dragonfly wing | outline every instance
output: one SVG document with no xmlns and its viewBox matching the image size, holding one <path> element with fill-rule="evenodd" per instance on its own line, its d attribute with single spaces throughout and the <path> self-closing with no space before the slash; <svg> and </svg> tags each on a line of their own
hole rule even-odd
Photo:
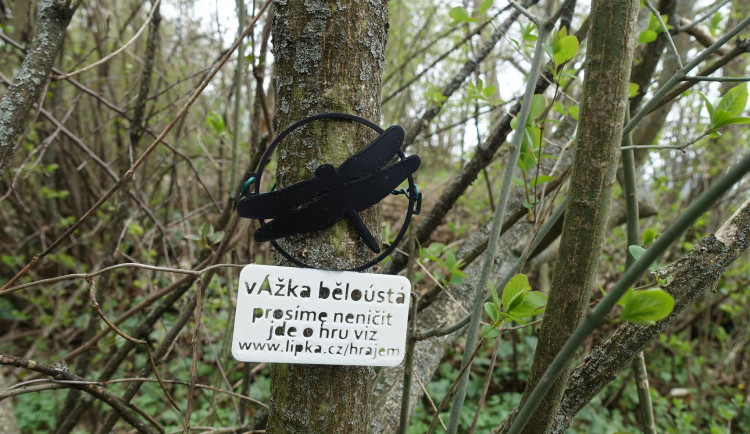
<svg viewBox="0 0 750 434">
<path fill-rule="evenodd" d="M 402 144 L 404 139 L 404 130 L 400 125 L 395 125 L 390 127 L 363 149 L 352 156 L 341 164 L 337 170 L 340 177 L 345 180 L 350 180 L 364 176 L 383 167 L 396 155 Z"/>
<path fill-rule="evenodd" d="M 272 240 L 295 234 L 313 232 L 322 230 L 332 225 L 343 218 L 344 215 L 343 210 L 335 194 L 328 194 L 309 204 L 280 216 L 265 224 L 256 231 L 255 238 L 259 242 Z"/>
<path fill-rule="evenodd" d="M 346 193 L 347 198 L 346 203 L 346 208 L 361 211 L 377 203 L 387 196 L 400 184 L 420 166 L 421 161 L 418 156 L 414 155 L 406 158 L 366 178 L 350 182 L 345 184 L 343 189 Z"/>
<path fill-rule="evenodd" d="M 290 212 L 304 204 L 312 200 L 319 194 L 325 192 L 323 183 L 317 178 L 312 178 L 292 185 L 283 189 L 267 193 L 252 195 L 244 198 L 239 201 L 237 205 L 237 211 L 240 216 L 246 218 L 274 218 L 279 217 Z"/>
</svg>

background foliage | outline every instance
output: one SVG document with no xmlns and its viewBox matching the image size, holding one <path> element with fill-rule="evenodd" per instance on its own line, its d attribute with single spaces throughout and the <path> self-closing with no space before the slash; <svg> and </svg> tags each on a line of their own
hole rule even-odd
<svg viewBox="0 0 750 434">
<path fill-rule="evenodd" d="M 247 39 L 238 84 L 235 56 L 219 73 L 182 120 L 126 184 L 72 235 L 15 284 L 19 285 L 129 263 L 142 265 L 116 268 L 93 277 L 50 281 L 0 296 L 0 353 L 49 364 L 91 381 L 107 381 L 106 389 L 119 398 L 141 373 L 155 381 L 143 344 L 126 349 L 126 339 L 111 331 L 92 306 L 92 287 L 102 312 L 126 334 L 165 348 L 156 358 L 163 387 L 151 381 L 135 392 L 132 402 L 166 432 L 182 429 L 188 402 L 191 407 L 190 423 L 196 431 L 235 426 L 238 431 L 262 427 L 269 387 L 268 366 L 234 362 L 229 353 L 238 268 L 230 265 L 186 275 L 165 269 L 204 270 L 212 261 L 225 264 L 272 263 L 270 247 L 252 241 L 253 222 L 233 222 L 232 204 L 243 173 L 253 168 L 272 134 L 274 61 L 267 50 L 266 14 Z M 5 283 L 60 235 L 114 185 L 177 112 L 235 39 L 237 25 L 218 18 L 217 3 L 186 0 L 157 2 L 105 0 L 79 3 L 55 66 L 61 71 L 72 71 L 99 60 L 123 46 L 144 24 L 147 29 L 118 55 L 70 79 L 50 80 L 0 184 L 0 285 Z M 407 151 L 423 157 L 418 179 L 428 213 L 522 95 L 538 30 L 524 16 L 513 19 L 507 32 L 453 93 L 445 90 L 513 11 L 504 1 L 440 2 L 417 0 L 391 3 L 381 124 L 424 125 Z M 681 316 L 645 351 L 657 432 L 750 432 L 750 323 L 747 255 L 743 255 L 717 284 Z M 634 145 L 659 148 L 636 150 L 643 248 L 648 246 L 680 212 L 748 150 L 745 83 L 701 81 L 655 111 L 633 131 Z M 534 101 L 513 193 L 522 199 L 521 222 L 542 223 L 549 209 L 565 197 L 564 172 L 574 140 L 585 55 L 587 4 L 579 1 L 565 31 L 556 30 L 548 46 L 549 86 Z M 436 295 L 464 282 L 470 238 L 489 223 L 508 152 L 502 147 L 415 252 L 416 264 L 411 275 L 423 309 Z M 471 368 L 467 400 L 461 414 L 461 430 L 469 430 L 481 402 L 474 430 L 486 433 L 504 419 L 520 400 L 537 340 L 539 312 L 523 324 L 509 320 L 495 345 L 485 344 Z M 10 399 L 20 432 L 96 432 L 106 423 L 111 408 L 59 383 L 34 383 L 48 376 L 3 365 L 0 372 L 5 387 L 18 384 L 23 392 Z M 685 62 L 748 15 L 750 1 L 680 1 L 660 17 L 669 23 L 676 50 Z M 572 432 L 635 432 L 643 427 L 632 372 L 623 372 L 576 417 Z M 19 69 L 35 26 L 34 10 L 24 1 L 0 0 L 0 91 L 4 91 Z M 644 3 L 639 19 L 635 66 L 654 62 L 655 72 L 631 87 L 631 102 L 652 96 L 676 68 L 671 49 L 650 50 L 663 40 L 663 28 Z M 463 340 L 453 341 L 432 378 L 426 378 L 408 432 L 424 433 L 459 370 Z M 625 197 L 619 184 L 596 284 L 606 293 L 622 274 L 629 251 L 622 217 Z M 722 224 L 748 196 L 746 180 L 732 188 L 657 264 L 670 264 Z M 554 244 L 530 258 L 524 268 L 531 290 L 547 293 L 556 251 Z M 406 204 L 396 196 L 383 203 L 383 239 L 392 239 Z M 748 78 L 746 55 L 737 55 L 713 76 Z M 602 341 L 617 322 L 620 311 L 587 342 L 587 349 Z M 704 63 L 711 64 L 735 47 L 747 52 L 745 39 L 735 39 Z M 557 8 L 560 2 L 544 0 L 530 9 L 540 15 Z M 200 287 L 201 316 L 193 316 L 190 298 Z M 262 2 L 247 2 L 247 16 L 254 17 Z M 653 286 L 657 279 L 645 276 L 643 284 Z M 167 389 L 179 408 L 172 406 L 163 389 Z M 484 319 L 499 326 L 500 315 Z"/>
</svg>

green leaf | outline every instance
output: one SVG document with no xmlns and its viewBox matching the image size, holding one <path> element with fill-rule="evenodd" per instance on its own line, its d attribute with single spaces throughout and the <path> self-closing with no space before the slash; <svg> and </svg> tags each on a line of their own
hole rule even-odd
<svg viewBox="0 0 750 434">
<path fill-rule="evenodd" d="M 532 187 L 534 187 L 543 183 L 548 182 L 555 179 L 555 177 L 547 175 L 541 175 L 531 180 L 530 185 Z"/>
<path fill-rule="evenodd" d="M 532 291 L 527 293 L 525 299 L 511 310 L 509 314 L 521 319 L 531 317 L 542 312 L 546 305 L 548 296 L 538 291 Z"/>
<path fill-rule="evenodd" d="M 453 286 L 461 284 L 464 280 L 464 276 L 463 276 L 459 274 L 453 273 L 447 283 L 449 286 Z"/>
<path fill-rule="evenodd" d="M 646 249 L 640 246 L 636 245 L 630 245 L 628 249 L 632 256 L 637 260 L 646 252 Z M 653 271 L 657 269 L 658 267 L 657 265 L 654 261 L 653 263 L 649 265 L 649 270 Z"/>
<path fill-rule="evenodd" d="M 542 44 L 543 48 L 545 52 L 552 61 L 554 58 L 554 52 L 553 47 L 547 44 Z"/>
<path fill-rule="evenodd" d="M 710 129 L 714 130 L 726 125 L 729 124 L 729 120 L 733 117 L 729 112 L 723 109 L 717 107 L 716 111 L 715 111 L 713 119 L 711 121 Z"/>
<path fill-rule="evenodd" d="M 512 277 L 503 290 L 502 295 L 502 304 L 506 313 L 512 312 L 513 308 L 524 300 L 525 293 L 529 291 L 530 289 L 527 276 L 523 274 L 517 274 Z"/>
<path fill-rule="evenodd" d="M 482 93 L 484 97 L 488 99 L 492 97 L 494 94 L 496 90 L 496 86 L 488 86 L 482 90 Z"/>
<path fill-rule="evenodd" d="M 225 124 L 223 119 L 221 115 L 211 110 L 208 114 L 206 119 L 209 125 L 212 129 L 215 135 L 220 136 L 224 134 L 225 130 Z"/>
<path fill-rule="evenodd" d="M 213 244 L 220 242 L 223 237 L 224 233 L 223 231 L 219 231 L 208 235 L 208 240 Z"/>
<path fill-rule="evenodd" d="M 568 111 L 573 118 L 577 121 L 579 120 L 579 107 L 577 106 L 571 106 L 568 110 Z"/>
<path fill-rule="evenodd" d="M 633 292 L 634 292 L 632 288 L 629 288 L 623 296 L 618 300 L 616 304 L 624 308 L 627 304 L 632 296 Z M 606 295 L 603 290 L 601 291 Z"/>
<path fill-rule="evenodd" d="M 734 118 L 730 118 L 727 122 L 727 124 L 746 124 L 750 123 L 750 117 L 732 117 Z"/>
<path fill-rule="evenodd" d="M 716 12 L 712 17 L 710 24 L 710 28 L 713 30 L 717 28 L 723 17 L 721 13 L 722 12 Z"/>
<path fill-rule="evenodd" d="M 642 244 L 647 247 L 651 245 L 652 242 L 656 239 L 657 235 L 656 231 L 653 231 L 655 230 L 649 228 L 644 231 L 642 237 Z"/>
<path fill-rule="evenodd" d="M 628 98 L 632 98 L 638 95 L 639 91 L 639 85 L 636 83 L 634 83 L 630 82 L 628 88 Z"/>
<path fill-rule="evenodd" d="M 712 104 L 706 96 L 706 95 L 701 92 L 698 92 L 700 96 L 701 96 L 705 103 L 707 111 L 708 111 L 710 120 L 713 124 L 713 120 L 715 112 L 714 106 Z"/>
<path fill-rule="evenodd" d="M 496 306 L 501 306 L 501 301 L 494 286 L 494 285 L 493 284 L 488 282 L 489 287 L 490 291 L 493 301 Z"/>
<path fill-rule="evenodd" d="M 498 329 L 495 328 L 490 325 L 486 324 L 482 324 L 482 330 L 483 336 L 487 339 L 491 339 L 496 337 L 499 333 Z"/>
<path fill-rule="evenodd" d="M 640 246 L 636 245 L 629 245 L 629 250 L 631 254 L 636 260 L 640 258 L 646 251 L 646 249 Z"/>
<path fill-rule="evenodd" d="M 437 242 L 434 242 L 430 244 L 430 245 L 425 251 L 427 256 L 430 256 L 435 257 L 439 256 L 442 251 L 445 247 L 445 244 Z"/>
<path fill-rule="evenodd" d="M 523 41 L 530 42 L 534 42 L 538 39 L 537 35 L 533 33 L 536 28 L 532 23 L 529 23 L 523 28 L 522 33 L 522 37 Z"/>
<path fill-rule="evenodd" d="M 498 308 L 495 304 L 489 302 L 485 302 L 487 303 L 484 303 L 484 307 L 485 311 L 490 319 L 491 319 L 493 323 L 497 323 L 500 317 L 500 312 Z"/>
<path fill-rule="evenodd" d="M 480 6 L 479 8 L 479 12 L 481 15 L 485 15 L 486 13 L 494 3 L 494 0 L 484 0 Z"/>
<path fill-rule="evenodd" d="M 511 314 L 503 313 L 501 313 L 502 318 L 503 316 L 504 321 L 507 320 L 515 321 L 519 323 L 519 324 L 526 325 L 527 323 L 523 320 Z"/>
<path fill-rule="evenodd" d="M 450 272 L 456 268 L 457 261 L 454 250 L 448 250 L 445 254 L 445 260 L 446 266 Z"/>
<path fill-rule="evenodd" d="M 554 52 L 553 60 L 556 65 L 560 65 L 574 57 L 578 51 L 579 47 L 578 39 L 574 35 L 570 35 L 561 38 L 555 46 L 553 46 L 553 54 Z"/>
<path fill-rule="evenodd" d="M 531 107 L 528 120 L 528 124 L 530 124 L 542 115 L 546 106 L 546 98 L 541 94 L 535 94 L 532 99 Z"/>
<path fill-rule="evenodd" d="M 649 43 L 653 41 L 657 38 L 658 35 L 656 31 L 650 30 L 645 30 L 641 32 L 640 32 L 638 36 L 638 41 L 637 39 L 638 44 L 644 44 Z"/>
<path fill-rule="evenodd" d="M 468 12 L 464 7 L 458 6 L 450 9 L 449 14 L 452 19 L 453 17 L 453 25 L 465 22 L 470 22 L 477 21 L 477 19 L 470 16 Z"/>
<path fill-rule="evenodd" d="M 730 117 L 735 117 L 740 115 L 744 110 L 747 102 L 748 96 L 747 88 L 745 83 L 743 83 L 730 89 L 721 99 L 717 107 L 717 110 L 724 110 L 729 113 Z"/>
<path fill-rule="evenodd" d="M 130 235 L 139 236 L 143 235 L 144 231 L 143 227 L 139 224 L 136 222 L 132 222 L 128 225 L 127 229 L 127 233 Z"/>
<path fill-rule="evenodd" d="M 653 324 L 657 321 L 667 317 L 672 311 L 674 307 L 674 299 L 670 294 L 659 288 L 651 288 L 638 291 L 633 291 L 624 306 L 623 311 L 620 316 L 620 319 L 639 324 Z"/>
<path fill-rule="evenodd" d="M 440 107 L 442 107 L 442 103 L 448 98 L 441 93 L 441 92 L 433 88 L 431 88 L 427 91 L 426 95 L 428 100 L 435 103 Z"/>
</svg>

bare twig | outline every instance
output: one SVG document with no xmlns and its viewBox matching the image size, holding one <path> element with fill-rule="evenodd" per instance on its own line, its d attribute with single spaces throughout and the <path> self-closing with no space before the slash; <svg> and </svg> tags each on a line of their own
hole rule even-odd
<svg viewBox="0 0 750 434">
<path fill-rule="evenodd" d="M 750 81 L 750 77 L 717 77 L 695 76 L 687 76 L 683 79 L 686 81 L 699 81 L 722 82 L 746 82 Z"/>
<path fill-rule="evenodd" d="M 125 339 L 135 344 L 141 344 L 145 346 L 149 362 L 160 386 L 168 399 L 175 409 L 179 411 L 179 407 L 165 386 L 162 382 L 157 370 L 155 362 L 152 355 L 147 341 L 134 338 L 126 334 L 108 319 L 102 310 L 96 299 L 96 289 L 95 279 L 88 279 L 90 286 L 90 300 L 99 317 L 113 330 L 119 335 Z"/>
<path fill-rule="evenodd" d="M 190 419 L 195 393 L 195 386 L 197 383 L 197 369 L 200 329 L 201 325 L 202 307 L 202 287 L 200 278 L 196 281 L 195 302 L 195 307 L 194 318 L 195 324 L 191 341 L 192 363 L 190 372 L 191 376 L 190 387 L 188 395 L 187 406 L 184 418 L 183 433 L 187 433 L 190 429 Z"/>
<path fill-rule="evenodd" d="M 672 52 L 675 59 L 675 63 L 679 69 L 683 67 L 681 59 L 677 49 L 672 38 L 668 28 L 666 24 L 663 20 L 659 12 L 648 0 L 644 0 L 644 2 L 648 8 L 652 13 L 658 21 L 667 40 L 667 44 Z"/>
<path fill-rule="evenodd" d="M 107 62 L 123 51 L 136 40 L 137 40 L 154 17 L 161 0 L 155 0 L 147 18 L 142 25 L 130 40 L 113 52 L 99 60 L 87 66 L 75 71 L 67 73 L 52 76 L 52 80 L 60 80 L 68 78 L 89 70 Z"/>
<path fill-rule="evenodd" d="M 414 375 L 422 390 L 424 395 L 427 399 L 436 415 L 438 420 L 443 428 L 443 429 L 447 430 L 446 426 L 439 414 L 438 410 L 434 402 L 426 388 L 418 373 L 415 368 Z"/>
<path fill-rule="evenodd" d="M 209 271 L 220 268 L 242 268 L 244 265 L 232 264 L 214 264 L 198 270 L 193 270 L 173 268 L 156 266 L 138 263 L 124 263 L 110 266 L 94 272 L 83 274 L 70 274 L 36 281 L 10 288 L 6 293 L 11 293 L 21 290 L 68 280 L 82 279 L 89 280 L 106 273 L 123 268 L 137 268 L 146 270 L 189 275 L 199 277 Z"/>
<path fill-rule="evenodd" d="M 140 409 L 136 410 L 136 408 L 124 402 L 118 397 L 114 395 L 102 387 L 91 384 L 74 384 L 73 387 L 86 392 L 109 405 L 128 423 L 142 433 L 154 434 L 163 432 L 163 428 L 158 425 L 144 423 L 135 413 L 140 413 Z M 62 364 L 50 365 L 36 361 L 10 355 L 0 354 L 0 364 L 9 366 L 13 366 L 31 370 L 47 375 L 59 380 L 72 380 L 83 381 L 84 379 L 70 372 L 66 364 Z"/>
<path fill-rule="evenodd" d="M 38 390 L 29 390 L 28 387 L 35 386 L 39 386 L 41 390 L 47 390 L 54 389 L 71 385 L 96 385 L 101 386 L 105 385 L 135 382 L 146 383 L 155 383 L 159 381 L 152 378 L 133 377 L 106 381 L 65 380 L 45 379 L 39 379 L 18 383 L 0 391 L 0 400 L 13 396 L 25 393 L 37 392 Z M 195 384 L 196 388 L 208 390 L 223 394 L 252 403 L 264 408 L 268 408 L 268 405 L 251 397 L 205 384 Z M 170 384 L 186 386 L 190 386 L 189 382 L 174 380 L 160 380 L 166 384 Z M 15 393 L 21 389 L 22 393 Z"/>
</svg>

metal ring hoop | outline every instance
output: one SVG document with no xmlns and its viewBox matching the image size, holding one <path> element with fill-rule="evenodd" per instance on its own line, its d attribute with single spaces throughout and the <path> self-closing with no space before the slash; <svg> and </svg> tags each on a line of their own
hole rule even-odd
<svg viewBox="0 0 750 434">
<path fill-rule="evenodd" d="M 296 129 L 314 121 L 325 119 L 343 119 L 357 122 L 370 128 L 379 134 L 383 134 L 384 130 L 372 122 L 358 116 L 344 113 L 322 113 L 305 118 L 291 125 L 275 138 L 262 157 L 254 184 L 255 188 L 255 194 L 260 194 L 261 177 L 270 158 L 275 149 L 284 138 Z M 405 235 L 411 220 L 412 215 L 418 214 L 417 205 L 418 199 L 414 194 L 417 190 L 411 173 L 408 178 L 410 192 L 407 196 L 409 201 L 408 209 L 399 233 L 391 244 L 375 258 L 361 265 L 345 270 L 333 270 L 336 271 L 363 271 L 380 262 L 393 252 Z M 285 258 L 297 266 L 304 268 L 313 268 L 313 267 L 295 258 L 278 244 L 275 240 L 270 240 L 272 246 Z M 404 160 L 405 156 L 402 151 L 398 149 L 399 158 Z M 265 219 L 258 219 L 262 227 L 265 223 Z"/>
</svg>

